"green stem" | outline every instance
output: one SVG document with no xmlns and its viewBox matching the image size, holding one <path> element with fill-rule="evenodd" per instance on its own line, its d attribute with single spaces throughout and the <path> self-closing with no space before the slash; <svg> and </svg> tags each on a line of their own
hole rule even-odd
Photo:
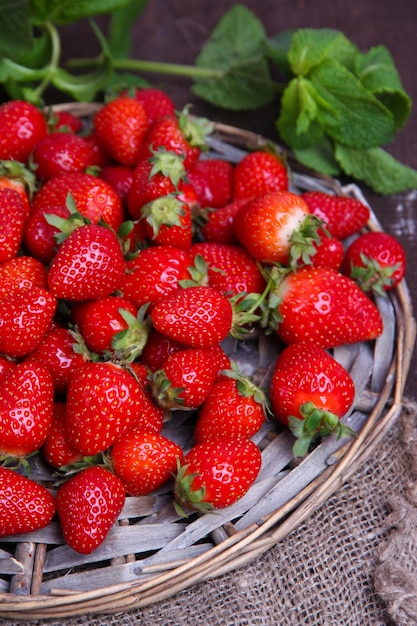
<svg viewBox="0 0 417 626">
<path fill-rule="evenodd" d="M 34 92 L 35 96 L 40 98 L 51 82 L 54 73 L 58 69 L 61 55 L 61 43 L 58 31 L 51 22 L 45 22 L 44 27 L 49 35 L 51 43 L 51 55 L 49 64 L 45 76 Z"/>
<path fill-rule="evenodd" d="M 151 72 L 169 74 L 197 79 L 221 78 L 224 74 L 222 70 L 179 64 L 158 62 L 136 59 L 126 59 L 113 59 L 112 64 L 113 68 L 116 69 Z M 67 63 L 67 67 L 81 69 L 95 67 L 101 65 L 101 56 L 94 59 L 88 58 L 72 59 Z"/>
</svg>

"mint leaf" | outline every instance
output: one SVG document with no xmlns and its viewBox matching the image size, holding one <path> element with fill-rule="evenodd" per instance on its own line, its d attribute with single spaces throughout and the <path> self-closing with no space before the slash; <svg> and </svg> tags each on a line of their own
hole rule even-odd
<svg viewBox="0 0 417 626">
<path fill-rule="evenodd" d="M 355 72 L 361 81 L 363 86 L 373 93 L 381 102 L 385 106 L 393 113 L 395 124 L 397 130 L 405 124 L 409 117 L 411 110 L 411 99 L 404 90 L 398 73 L 390 53 L 385 46 L 380 45 L 371 49 L 367 54 L 358 54 L 356 58 L 355 67 Z"/>
<path fill-rule="evenodd" d="M 238 3 L 225 13 L 213 31 L 209 40 L 203 47 L 195 62 L 197 67 L 218 70 L 213 76 L 196 80 L 192 88 L 194 93 L 216 106 L 236 110 L 244 110 L 257 108 L 271 102 L 275 94 L 276 86 L 270 75 L 269 65 L 266 57 L 267 51 L 267 38 L 263 25 L 250 10 Z"/>
<path fill-rule="evenodd" d="M 137 17 L 143 10 L 148 0 L 136 0 L 130 2 L 122 8 L 112 13 L 108 37 L 108 45 L 113 57 L 117 58 L 128 57 L 131 49 L 131 41 L 130 30 Z"/>
<path fill-rule="evenodd" d="M 59 25 L 69 24 L 77 21 L 81 19 L 112 12 L 125 7 L 129 2 L 133 2 L 136 0 L 35 0 L 31 0 L 30 5 L 33 23 L 38 25 L 50 20 Z"/>
<path fill-rule="evenodd" d="M 417 188 L 417 171 L 412 168 L 401 163 L 381 148 L 374 148 L 366 150 L 361 150 L 351 149 L 341 145 L 336 145 L 335 150 L 335 157 L 346 174 L 364 182 L 372 189 L 378 193 L 385 195 L 400 193 Z"/>
<path fill-rule="evenodd" d="M 307 28 L 296 31 L 292 38 L 290 48 L 288 52 L 288 58 L 294 74 L 306 76 L 314 67 L 321 64 L 326 58 L 332 58 L 349 67 L 353 65 L 353 60 L 356 53 L 356 47 L 339 31 L 332 29 L 315 29 Z"/>
<path fill-rule="evenodd" d="M 300 163 L 313 170 L 333 177 L 338 176 L 343 172 L 339 164 L 335 159 L 334 152 L 334 148 L 332 143 L 328 138 L 324 137 L 320 142 L 313 146 L 300 150 L 297 149 L 293 152 Z"/>
<path fill-rule="evenodd" d="M 318 119 L 324 130 L 335 141 L 351 147 L 366 148 L 379 146 L 392 140 L 395 129 L 393 114 L 369 91 L 365 89 L 357 78 L 337 61 L 326 59 L 311 70 L 309 77 L 321 98 L 329 104 L 325 107 L 320 107 L 318 114 Z"/>
<path fill-rule="evenodd" d="M 6 56 L 14 60 L 16 60 L 33 46 L 32 26 L 31 28 L 30 17 L 29 4 L 28 0 L 0 0 L 0 56 Z"/>
<path fill-rule="evenodd" d="M 292 75 L 293 73 L 288 58 L 288 53 L 293 35 L 296 30 L 287 30 L 279 33 L 267 40 L 267 51 L 270 58 L 285 75 Z"/>
<path fill-rule="evenodd" d="M 313 85 L 307 79 L 301 78 L 293 78 L 284 91 L 281 102 L 281 112 L 277 122 L 277 128 L 283 141 L 293 148 L 304 149 L 313 145 L 320 141 L 323 135 L 323 131 L 321 126 L 318 121 L 318 117 L 319 105 L 326 106 L 326 103 L 321 102 L 321 98 L 316 92 Z"/>
</svg>

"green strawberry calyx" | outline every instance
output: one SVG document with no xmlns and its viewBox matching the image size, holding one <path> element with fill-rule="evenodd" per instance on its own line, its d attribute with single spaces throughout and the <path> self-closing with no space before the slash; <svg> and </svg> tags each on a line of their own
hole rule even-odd
<svg viewBox="0 0 417 626">
<path fill-rule="evenodd" d="M 175 481 L 174 493 L 175 497 L 173 504 L 177 514 L 183 517 L 187 517 L 184 506 L 203 513 L 213 512 L 214 507 L 211 503 L 204 500 L 206 493 L 206 488 L 204 484 L 199 488 L 193 489 L 192 485 L 195 478 L 200 475 L 197 473 L 187 473 L 189 468 L 189 464 L 181 465 L 180 459 L 177 459 L 177 473 Z"/>
</svg>

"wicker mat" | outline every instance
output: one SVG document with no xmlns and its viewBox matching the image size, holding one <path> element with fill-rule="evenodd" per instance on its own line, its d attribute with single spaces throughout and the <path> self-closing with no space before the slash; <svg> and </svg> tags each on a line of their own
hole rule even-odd
<svg viewBox="0 0 417 626">
<path fill-rule="evenodd" d="M 417 407 L 406 402 L 401 416 L 367 463 L 303 524 L 284 540 L 246 566 L 234 572 L 202 583 L 152 605 L 117 615 L 76 617 L 49 621 L 25 622 L 26 626 L 43 623 L 52 626 L 77 626 L 131 625 L 190 626 L 205 624 L 226 626 L 313 625 L 368 626 L 392 624 L 417 625 L 417 487 L 413 485 L 417 478 Z M 16 625 L 16 621 L 0 620 L 2 626 Z"/>
</svg>

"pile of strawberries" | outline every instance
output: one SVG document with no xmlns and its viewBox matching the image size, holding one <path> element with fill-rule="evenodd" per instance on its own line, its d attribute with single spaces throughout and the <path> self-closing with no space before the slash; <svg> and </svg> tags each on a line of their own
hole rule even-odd
<svg viewBox="0 0 417 626">
<path fill-rule="evenodd" d="M 276 419 L 295 433 L 294 454 L 305 455 L 312 441 L 333 432 L 340 436 L 352 434 L 340 421 L 354 402 L 354 385 L 348 372 L 331 356 L 331 348 L 342 344 L 374 340 L 384 327 L 373 293 L 384 294 L 398 284 L 405 272 L 404 252 L 398 241 L 386 233 L 364 232 L 370 210 L 356 199 L 311 191 L 297 194 L 289 190 L 292 175 L 284 159 L 272 149 L 249 152 L 238 164 L 207 156 L 207 136 L 213 128 L 206 120 L 192 118 L 186 108 L 179 114 L 167 94 L 158 89 L 146 88 L 121 94 L 100 107 L 86 126 L 70 113 L 49 114 L 24 101 L 8 101 L 0 109 L 0 537 L 44 528 L 57 515 L 67 544 L 81 553 L 91 553 L 103 540 L 122 509 L 126 495 L 147 495 L 175 477 L 173 500 L 179 515 L 189 510 L 207 511 L 230 505 L 247 491 L 261 468 L 261 452 L 252 440 L 266 419 Z M 269 389 L 259 389 L 225 354 L 222 343 L 229 335 L 243 339 L 259 331 L 276 335 L 281 346 Z M 164 425 L 176 409 L 189 410 L 194 446 L 186 451 L 164 435 Z M 35 482 L 20 470 L 36 452 L 60 475 L 54 492 Z"/>
</svg>

